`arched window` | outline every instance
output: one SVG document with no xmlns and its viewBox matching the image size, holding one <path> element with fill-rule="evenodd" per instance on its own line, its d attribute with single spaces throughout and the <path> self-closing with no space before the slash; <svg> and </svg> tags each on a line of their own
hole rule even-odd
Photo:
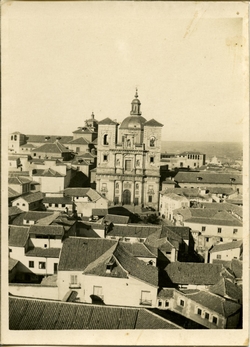
<svg viewBox="0 0 250 347">
<path fill-rule="evenodd" d="M 11 140 L 13 140 L 13 134 L 11 137 Z"/>
<path fill-rule="evenodd" d="M 156 139 L 153 137 L 151 137 L 150 140 L 150 147 L 155 147 L 155 143 Z"/>
<path fill-rule="evenodd" d="M 115 184 L 115 189 L 119 189 L 119 183 L 117 181 Z"/>
<path fill-rule="evenodd" d="M 108 141 L 108 134 L 105 134 L 103 137 L 103 143 L 104 145 L 108 145 L 109 144 Z"/>
<path fill-rule="evenodd" d="M 131 147 L 131 140 L 129 138 L 127 141 L 127 147 Z"/>
<path fill-rule="evenodd" d="M 17 139 L 17 135 L 14 135 L 14 139 L 16 142 Z"/>
</svg>

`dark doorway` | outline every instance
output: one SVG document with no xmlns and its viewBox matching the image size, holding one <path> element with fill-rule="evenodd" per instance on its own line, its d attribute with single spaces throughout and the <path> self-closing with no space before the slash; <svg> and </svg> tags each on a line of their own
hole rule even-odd
<svg viewBox="0 0 250 347">
<path fill-rule="evenodd" d="M 123 204 L 127 205 L 131 204 L 131 192 L 128 190 L 124 190 L 123 193 Z"/>
</svg>

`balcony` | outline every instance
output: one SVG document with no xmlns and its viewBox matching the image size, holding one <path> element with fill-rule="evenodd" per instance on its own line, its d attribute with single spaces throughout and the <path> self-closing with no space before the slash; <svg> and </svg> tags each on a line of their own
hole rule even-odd
<svg viewBox="0 0 250 347">
<path fill-rule="evenodd" d="M 148 306 L 152 306 L 152 300 L 140 299 L 140 305 Z"/>
<path fill-rule="evenodd" d="M 69 283 L 69 288 L 72 289 L 80 289 L 81 287 L 81 283 Z"/>
</svg>

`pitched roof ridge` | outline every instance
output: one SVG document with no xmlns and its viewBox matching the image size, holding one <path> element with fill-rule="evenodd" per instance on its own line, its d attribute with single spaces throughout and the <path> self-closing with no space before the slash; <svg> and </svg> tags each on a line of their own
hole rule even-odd
<svg viewBox="0 0 250 347">
<path fill-rule="evenodd" d="M 144 247 L 146 247 L 149 252 L 155 257 L 155 253 L 154 255 L 145 243 L 143 243 Z"/>
</svg>

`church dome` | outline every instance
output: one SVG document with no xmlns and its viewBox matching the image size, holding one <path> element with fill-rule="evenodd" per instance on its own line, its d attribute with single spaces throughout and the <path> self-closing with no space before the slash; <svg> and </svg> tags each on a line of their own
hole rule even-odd
<svg viewBox="0 0 250 347">
<path fill-rule="evenodd" d="M 120 129 L 143 129 L 143 126 L 146 121 L 146 119 L 145 118 L 141 116 L 140 107 L 141 104 L 139 99 L 138 98 L 137 88 L 136 90 L 135 99 L 133 99 L 131 105 L 132 105 L 130 115 L 129 117 L 125 118 L 121 124 Z"/>
<path fill-rule="evenodd" d="M 139 115 L 133 115 L 128 117 L 127 117 L 123 120 L 121 124 L 120 129 L 142 129 L 144 124 L 146 121 L 147 120 L 143 117 Z"/>
</svg>

